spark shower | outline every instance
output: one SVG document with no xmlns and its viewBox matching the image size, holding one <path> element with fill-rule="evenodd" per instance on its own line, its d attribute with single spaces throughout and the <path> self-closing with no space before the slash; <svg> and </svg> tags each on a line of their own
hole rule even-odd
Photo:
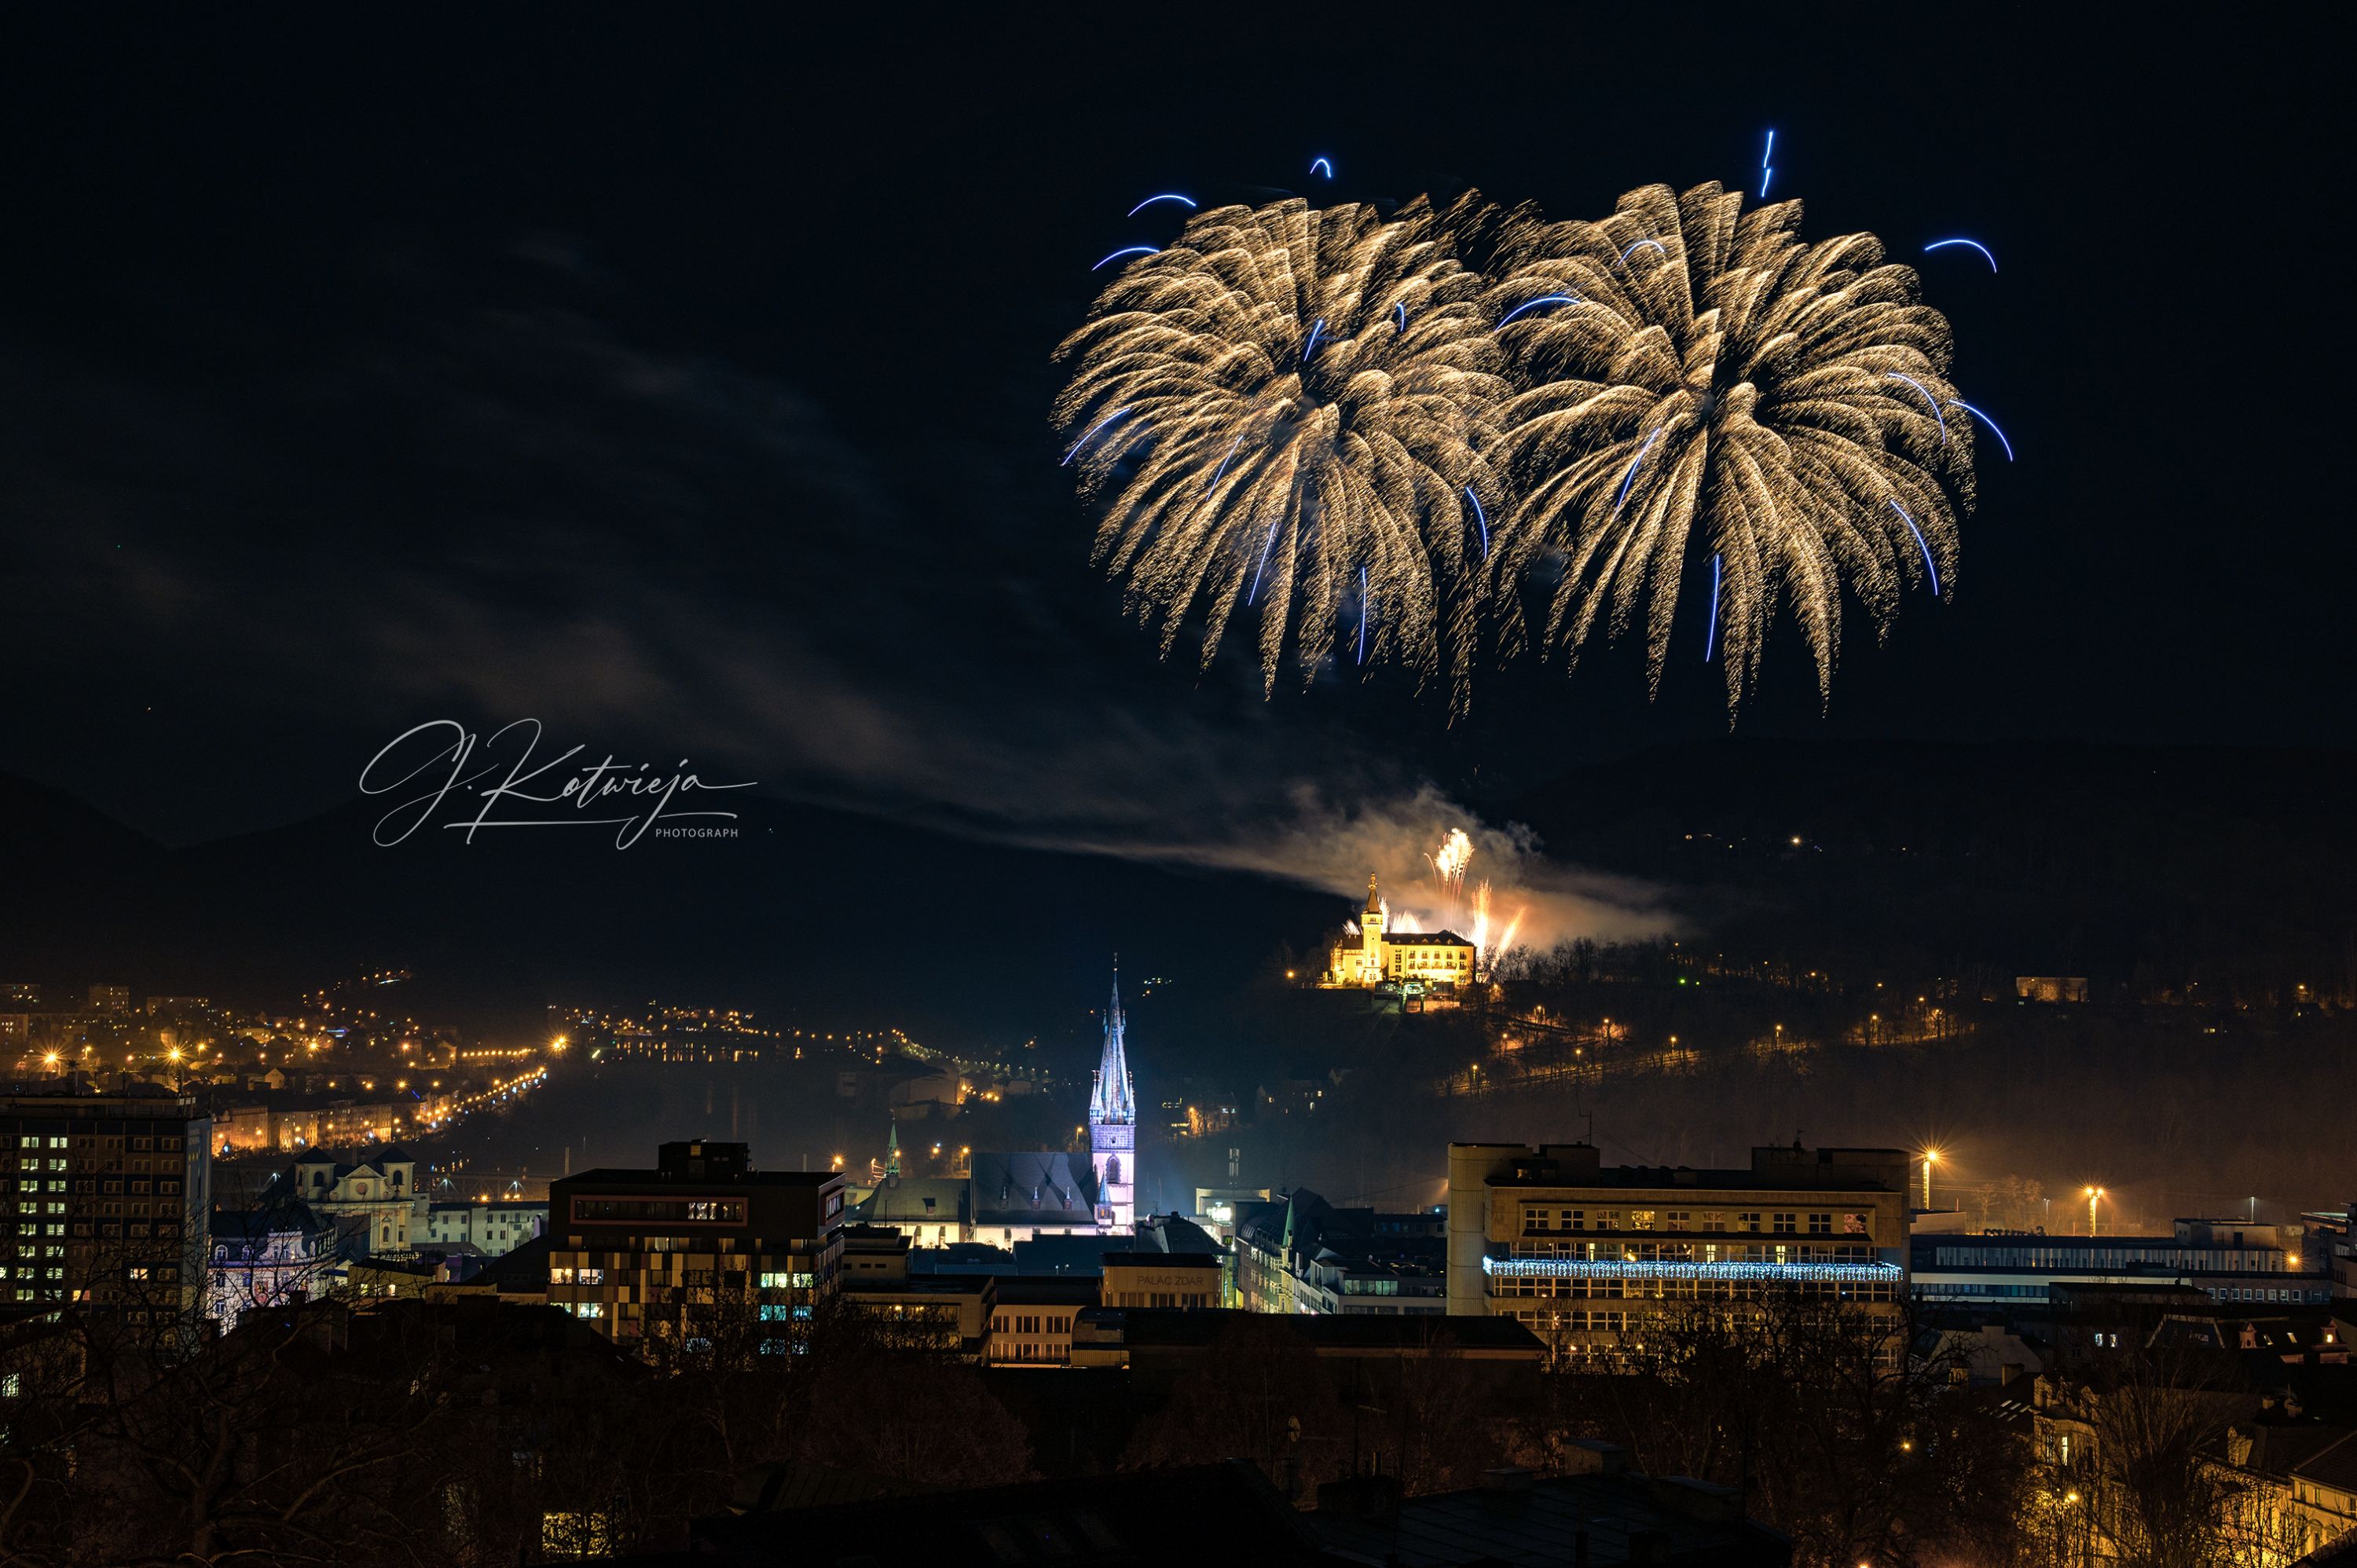
<svg viewBox="0 0 2357 1568">
<path fill-rule="evenodd" d="M 1054 411 L 1084 496 L 1102 509 L 1094 552 L 1168 656 L 1192 627 L 1207 665 L 1240 611 L 1254 619 L 1265 692 L 1272 692 L 1289 650 L 1306 686 L 1329 661 L 1399 664 L 1425 683 L 1446 677 L 1452 714 L 1467 710 L 1477 668 L 1527 650 L 1559 655 L 1568 669 L 1592 639 L 1641 627 L 1654 691 L 1680 638 L 1723 671 L 1731 721 L 1759 673 L 1770 624 L 1781 608 L 1792 613 L 1829 695 L 1846 593 L 1885 633 L 1910 588 L 1946 598 L 1957 580 L 1960 520 L 1973 506 L 1975 420 L 1996 428 L 1956 394 L 1946 317 L 1921 301 L 1917 274 L 1867 232 L 1805 242 L 1798 200 L 1757 206 L 1711 182 L 1678 194 L 1661 185 L 1629 192 L 1602 220 L 1550 221 L 1530 205 L 1502 209 L 1474 193 L 1439 209 L 1420 198 L 1387 216 L 1367 205 L 1192 208 L 1170 245 L 1129 247 L 1085 323 L 1058 350 L 1074 371 Z"/>
</svg>

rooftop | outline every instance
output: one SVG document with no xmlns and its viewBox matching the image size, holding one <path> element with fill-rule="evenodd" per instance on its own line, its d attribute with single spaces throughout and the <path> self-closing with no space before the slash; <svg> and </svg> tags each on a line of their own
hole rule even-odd
<svg viewBox="0 0 2357 1568">
<path fill-rule="evenodd" d="M 628 1187 L 633 1188 L 661 1187 L 666 1189 L 735 1189 L 748 1186 L 815 1189 L 842 1178 L 839 1172 L 748 1171 L 737 1176 L 719 1176 L 702 1180 L 682 1180 L 657 1169 L 601 1167 L 553 1180 L 551 1187 Z"/>
</svg>

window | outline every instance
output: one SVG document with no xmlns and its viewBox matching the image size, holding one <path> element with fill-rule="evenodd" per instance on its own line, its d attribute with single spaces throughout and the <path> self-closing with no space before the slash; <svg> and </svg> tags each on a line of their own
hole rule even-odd
<svg viewBox="0 0 2357 1568">
<path fill-rule="evenodd" d="M 596 1302 L 574 1303 L 572 1309 L 576 1317 L 584 1319 L 596 1319 L 605 1316 L 604 1304 Z"/>
<path fill-rule="evenodd" d="M 1871 1233 L 1868 1216 L 1862 1213 L 1848 1213 L 1844 1216 L 1844 1233 L 1864 1237 Z"/>
<path fill-rule="evenodd" d="M 576 1271 L 576 1283 L 587 1285 L 603 1284 L 603 1268 L 581 1267 Z"/>
<path fill-rule="evenodd" d="M 1813 1235 L 1827 1235 L 1833 1233 L 1832 1216 L 1828 1213 L 1811 1213 L 1808 1218 L 1808 1232 Z"/>
<path fill-rule="evenodd" d="M 1761 1229 L 1761 1215 L 1759 1211 L 1738 1213 L 1737 1229 L 1741 1231 L 1758 1233 Z"/>
<path fill-rule="evenodd" d="M 569 1284 L 575 1282 L 576 1270 L 569 1266 L 553 1266 L 549 1269 L 549 1282 L 553 1284 Z"/>
<path fill-rule="evenodd" d="M 1789 1234 L 1795 1233 L 1797 1229 L 1797 1216 L 1793 1213 L 1776 1213 L 1773 1217 L 1773 1230 L 1775 1234 Z"/>
<path fill-rule="evenodd" d="M 1628 1224 L 1630 1230 L 1642 1231 L 1652 1230 L 1655 1228 L 1656 1211 L 1649 1209 L 1630 1210 Z"/>
</svg>

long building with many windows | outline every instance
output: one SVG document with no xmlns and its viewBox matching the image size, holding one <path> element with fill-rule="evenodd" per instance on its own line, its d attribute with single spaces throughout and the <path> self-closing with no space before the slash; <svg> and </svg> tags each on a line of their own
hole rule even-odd
<svg viewBox="0 0 2357 1568">
<path fill-rule="evenodd" d="M 1786 1292 L 1898 1314 L 1906 1295 L 1908 1252 L 1907 1155 L 1892 1149 L 1755 1148 L 1749 1170 L 1601 1166 L 1598 1150 L 1588 1144 L 1458 1144 L 1449 1150 L 1448 1302 L 1450 1314 L 1513 1316 L 1536 1333 L 1558 1360 L 1607 1359 L 1661 1319 L 1701 1303 L 1742 1304 Z"/>
<path fill-rule="evenodd" d="M 2327 1241 L 2306 1237 L 2298 1225 L 2263 1225 L 2229 1219 L 2179 1219 L 2169 1236 L 2083 1236 L 2004 1232 L 1982 1233 L 1919 1232 L 1912 1238 L 1911 1287 L 1919 1300 L 1991 1306 L 2043 1305 L 2057 1284 L 2181 1284 L 2201 1289 L 2215 1301 L 2243 1305 L 2322 1305 L 2333 1300 Z"/>
<path fill-rule="evenodd" d="M 748 1333 L 759 1337 L 761 1349 L 791 1350 L 802 1339 L 816 1300 L 834 1288 L 842 1251 L 845 1184 L 842 1174 L 752 1171 L 746 1144 L 694 1141 L 662 1144 L 656 1169 L 597 1169 L 552 1183 L 547 1299 L 619 1341 Z"/>
</svg>

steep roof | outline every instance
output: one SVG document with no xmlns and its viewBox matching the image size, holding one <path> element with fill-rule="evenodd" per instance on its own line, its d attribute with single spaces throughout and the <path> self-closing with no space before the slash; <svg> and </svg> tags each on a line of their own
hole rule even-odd
<svg viewBox="0 0 2357 1568">
<path fill-rule="evenodd" d="M 887 1177 L 855 1209 L 856 1218 L 876 1223 L 962 1223 L 965 1220 L 970 1182 L 962 1178 Z"/>
<path fill-rule="evenodd" d="M 1075 1171 L 1071 1155 L 1061 1151 L 1020 1151 L 1000 1154 L 975 1154 L 972 1163 L 971 1220 L 977 1225 L 1026 1224 L 1069 1225 L 1094 1223 L 1095 1189 L 1092 1170 L 1085 1176 Z"/>
<path fill-rule="evenodd" d="M 1092 1093 L 1089 1118 L 1092 1124 L 1134 1124 L 1136 1119 L 1134 1092 L 1125 1057 L 1125 1020 L 1120 1001 L 1116 969 L 1103 1027 L 1103 1045 L 1096 1081 Z"/>
</svg>

